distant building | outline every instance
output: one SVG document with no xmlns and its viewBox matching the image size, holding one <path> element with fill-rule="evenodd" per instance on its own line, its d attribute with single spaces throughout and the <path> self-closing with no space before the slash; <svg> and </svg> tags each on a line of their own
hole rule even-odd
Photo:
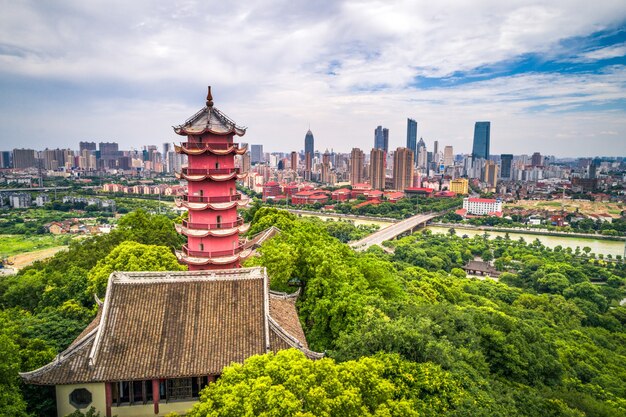
<svg viewBox="0 0 626 417">
<path fill-rule="evenodd" d="M 502 212 L 502 201 L 494 199 L 474 198 L 464 198 L 463 203 L 463 209 L 467 211 L 467 214 L 478 215 L 487 215 L 494 214 Z"/>
<path fill-rule="evenodd" d="M 365 160 L 365 156 L 362 150 L 358 148 L 353 148 L 351 152 L 350 159 L 350 181 L 351 185 L 363 183 L 364 179 L 363 172 Z"/>
<path fill-rule="evenodd" d="M 451 146 L 445 146 L 444 151 L 444 158 L 443 162 L 445 166 L 445 167 L 449 167 L 454 166 L 454 162 L 453 147 Z"/>
<path fill-rule="evenodd" d="M 415 120 L 408 118 L 407 121 L 407 133 L 406 148 L 412 150 L 414 155 L 414 164 L 417 164 L 418 151 L 417 150 L 417 123 Z"/>
<path fill-rule="evenodd" d="M 375 148 L 371 150 L 370 157 L 370 178 L 371 188 L 375 190 L 384 190 L 385 186 L 385 166 L 386 152 L 382 149 Z"/>
<path fill-rule="evenodd" d="M 495 188 L 497 186 L 498 174 L 498 165 L 493 161 L 487 160 L 484 167 L 483 174 L 483 181 L 487 183 L 491 188 Z"/>
<path fill-rule="evenodd" d="M 511 179 L 511 172 L 513 156 L 512 154 L 501 154 L 501 162 L 500 177 L 507 180 Z"/>
<path fill-rule="evenodd" d="M 422 169 L 427 167 L 428 161 L 428 154 L 425 143 L 422 137 L 417 144 L 417 155 L 416 157 L 417 167 Z"/>
<path fill-rule="evenodd" d="M 389 130 L 386 128 L 381 127 L 383 126 L 379 126 L 375 129 L 374 148 L 377 149 L 383 149 L 387 154 L 388 150 L 388 146 Z"/>
<path fill-rule="evenodd" d="M 81 153 L 86 150 L 87 151 L 95 152 L 97 148 L 96 147 L 96 143 L 94 142 L 85 142 L 81 141 L 80 143 L 79 141 L 79 153 Z"/>
<path fill-rule="evenodd" d="M 253 144 L 252 143 L 250 152 L 251 156 L 251 162 L 252 164 L 256 164 L 264 162 L 263 147 L 263 145 Z"/>
<path fill-rule="evenodd" d="M 18 169 L 36 168 L 38 165 L 37 160 L 35 157 L 35 151 L 32 149 L 13 149 L 13 168 Z"/>
<path fill-rule="evenodd" d="M 293 151 L 290 155 L 290 166 L 291 170 L 296 171 L 297 171 L 298 167 L 298 156 L 297 152 Z"/>
<path fill-rule="evenodd" d="M 543 164 L 543 160 L 541 154 L 538 152 L 534 152 L 531 159 L 531 163 L 533 167 L 542 166 Z"/>
<path fill-rule="evenodd" d="M 469 190 L 469 182 L 467 178 L 460 178 L 458 179 L 450 180 L 449 191 L 453 192 L 457 194 L 468 194 Z"/>
<path fill-rule="evenodd" d="M 9 151 L 3 151 L 1 152 L 0 153 L 0 168 L 3 169 L 8 169 L 13 167 L 12 160 L 12 153 Z"/>
<path fill-rule="evenodd" d="M 21 208 L 27 208 L 31 206 L 32 199 L 30 194 L 26 193 L 13 193 L 8 196 L 9 203 L 10 207 L 18 209 Z"/>
<path fill-rule="evenodd" d="M 485 121 L 483 122 L 476 122 L 475 124 L 473 144 L 472 157 L 474 159 L 489 159 L 490 141 L 490 122 Z"/>
<path fill-rule="evenodd" d="M 334 181 L 333 176 L 331 170 L 330 154 L 327 149 L 322 157 L 321 178 L 322 183 L 330 185 L 334 185 Z"/>
<path fill-rule="evenodd" d="M 393 177 L 393 188 L 398 191 L 402 191 L 407 188 L 412 186 L 413 182 L 414 168 L 413 170 L 414 154 L 411 149 L 398 147 L 394 154 Z"/>
</svg>

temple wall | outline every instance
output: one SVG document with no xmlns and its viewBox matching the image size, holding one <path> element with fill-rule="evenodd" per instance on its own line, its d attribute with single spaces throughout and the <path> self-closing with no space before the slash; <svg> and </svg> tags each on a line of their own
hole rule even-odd
<svg viewBox="0 0 626 417">
<path fill-rule="evenodd" d="M 96 408 L 104 417 L 105 413 L 106 398 L 105 400 L 105 388 L 104 383 L 84 383 L 86 384 L 64 385 L 56 385 L 56 392 L 57 412 L 59 417 L 63 417 L 77 410 L 77 408 L 70 404 L 69 396 L 72 391 L 76 389 L 83 388 L 87 389 L 92 395 L 92 403 L 85 408 L 81 409 L 82 412 L 86 412 L 92 406 Z"/>
</svg>

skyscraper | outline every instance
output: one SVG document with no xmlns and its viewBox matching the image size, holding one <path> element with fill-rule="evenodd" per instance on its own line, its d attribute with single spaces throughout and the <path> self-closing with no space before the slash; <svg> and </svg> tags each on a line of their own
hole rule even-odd
<svg viewBox="0 0 626 417">
<path fill-rule="evenodd" d="M 386 153 L 384 149 L 380 149 L 372 148 L 370 155 L 370 182 L 372 189 L 379 190 L 384 190 L 385 186 L 385 163 Z"/>
<path fill-rule="evenodd" d="M 428 162 L 427 157 L 428 155 L 425 143 L 422 137 L 417 144 L 417 153 L 418 151 L 417 160 L 417 164 L 418 168 L 426 168 Z"/>
<path fill-rule="evenodd" d="M 351 152 L 350 161 L 350 181 L 351 185 L 362 183 L 364 179 L 363 176 L 364 159 L 365 159 L 363 151 L 358 148 L 353 148 Z"/>
<path fill-rule="evenodd" d="M 32 149 L 13 149 L 13 168 L 18 169 L 33 168 L 38 166 L 38 162 L 35 157 L 35 151 Z"/>
<path fill-rule="evenodd" d="M 386 128 L 381 127 L 383 126 L 378 126 L 375 130 L 375 137 L 374 148 L 384 150 L 386 154 L 388 151 L 388 144 L 389 130 Z"/>
<path fill-rule="evenodd" d="M 412 186 L 413 182 L 414 169 L 413 171 L 414 154 L 411 149 L 399 147 L 396 150 L 394 154 L 393 179 L 393 186 L 395 190 L 400 191 Z"/>
<path fill-rule="evenodd" d="M 535 152 L 532 156 L 531 161 L 532 166 L 534 167 L 543 165 L 542 161 L 542 157 L 540 153 L 539 152 Z"/>
<path fill-rule="evenodd" d="M 256 164 L 264 162 L 263 145 L 252 144 L 251 147 L 251 162 L 252 164 Z"/>
<path fill-rule="evenodd" d="M 417 164 L 417 158 L 418 154 L 417 145 L 417 123 L 415 120 L 408 118 L 407 121 L 407 137 L 406 148 L 412 150 L 414 155 L 414 163 Z"/>
<path fill-rule="evenodd" d="M 487 183 L 490 187 L 494 188 L 497 186 L 498 172 L 498 168 L 497 164 L 493 161 L 485 161 L 485 164 L 483 174 L 483 181 Z"/>
<path fill-rule="evenodd" d="M 490 141 L 490 121 L 485 121 L 483 122 L 476 122 L 475 124 L 473 144 L 472 157 L 474 159 L 480 158 L 483 159 L 489 159 Z"/>
<path fill-rule="evenodd" d="M 511 170 L 513 155 L 511 154 L 501 154 L 501 175 L 500 175 L 502 179 L 510 179 L 511 177 Z"/>
<path fill-rule="evenodd" d="M 305 136 L 305 146 L 304 144 L 305 156 L 308 152 L 311 156 L 312 159 L 314 155 L 314 138 L 313 134 L 309 128 Z"/>
<path fill-rule="evenodd" d="M 296 171 L 297 171 L 298 165 L 298 156 L 297 152 L 293 151 L 292 150 L 290 157 L 290 166 L 291 170 Z"/>
<path fill-rule="evenodd" d="M 83 141 L 79 142 L 79 151 L 82 155 L 82 152 L 83 150 L 94 151 L 95 153 L 96 149 L 96 143 L 94 142 L 86 142 Z"/>
<path fill-rule="evenodd" d="M 453 166 L 454 164 L 453 146 L 445 146 L 444 151 L 444 157 L 443 164 L 447 167 Z"/>
</svg>

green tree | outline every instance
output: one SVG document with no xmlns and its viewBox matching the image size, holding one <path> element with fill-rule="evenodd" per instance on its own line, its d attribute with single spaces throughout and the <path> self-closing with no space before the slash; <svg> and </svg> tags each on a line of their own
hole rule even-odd
<svg viewBox="0 0 626 417">
<path fill-rule="evenodd" d="M 123 242 L 102 260 L 98 262 L 88 275 L 89 284 L 88 291 L 103 296 L 105 291 L 108 278 L 111 273 L 115 271 L 174 271 L 185 270 L 185 267 L 179 264 L 175 255 L 173 255 L 169 249 L 163 246 L 151 245 L 146 245 L 134 242 Z"/>
</svg>

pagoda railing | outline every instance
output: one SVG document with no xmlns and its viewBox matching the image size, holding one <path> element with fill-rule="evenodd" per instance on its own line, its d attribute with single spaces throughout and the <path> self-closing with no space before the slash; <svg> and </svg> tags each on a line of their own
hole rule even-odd
<svg viewBox="0 0 626 417">
<path fill-rule="evenodd" d="M 209 169 L 187 168 L 182 168 L 182 174 L 189 175 L 221 175 L 228 174 L 239 173 L 239 168 L 229 168 Z"/>
<path fill-rule="evenodd" d="M 191 203 L 224 203 L 241 200 L 241 194 L 237 193 L 237 194 L 228 195 L 224 196 L 213 196 L 209 197 L 199 196 L 194 196 L 186 195 L 182 196 L 182 200 Z"/>
<path fill-rule="evenodd" d="M 224 229 L 236 227 L 243 225 L 244 221 L 242 217 L 238 217 L 236 222 L 224 222 L 211 224 L 191 222 L 185 220 L 181 221 L 183 226 L 190 229 L 205 230 Z"/>
<path fill-rule="evenodd" d="M 188 256 L 204 258 L 215 258 L 220 257 L 233 256 L 241 252 L 245 249 L 244 245 L 241 241 L 238 246 L 233 249 L 229 250 L 213 251 L 202 251 L 190 250 L 187 245 L 183 245 L 182 249 L 184 253 Z"/>
<path fill-rule="evenodd" d="M 183 142 L 180 144 L 187 149 L 194 150 L 201 150 L 205 149 L 216 150 L 226 150 L 234 146 L 237 149 L 239 149 L 238 144 L 234 143 L 209 143 L 187 142 Z"/>
</svg>

